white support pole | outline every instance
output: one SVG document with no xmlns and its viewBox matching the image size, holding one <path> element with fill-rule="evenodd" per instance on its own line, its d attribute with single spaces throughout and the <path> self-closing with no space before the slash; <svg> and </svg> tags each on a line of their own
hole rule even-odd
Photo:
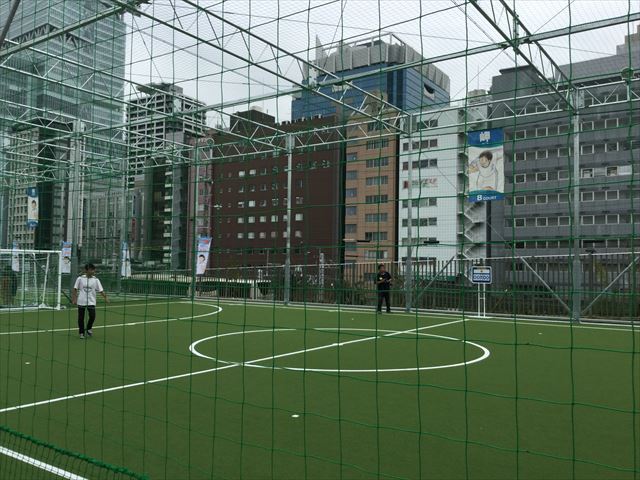
<svg viewBox="0 0 640 480">
<path fill-rule="evenodd" d="M 412 241 L 412 210 L 413 206 L 412 199 L 413 194 L 412 189 L 412 146 L 413 142 L 412 129 L 412 117 L 410 114 L 407 118 L 408 123 L 407 128 L 410 133 L 408 147 L 406 154 L 408 163 L 408 172 L 407 227 L 407 254 L 405 264 L 405 311 L 410 313 L 412 306 L 413 281 L 412 260 Z"/>
<path fill-rule="evenodd" d="M 61 300 L 62 278 L 62 270 L 61 272 L 62 257 L 61 252 L 57 252 L 58 256 L 58 272 L 57 279 L 58 285 L 57 283 L 56 305 L 55 309 L 60 311 L 61 305 Z"/>
<path fill-rule="evenodd" d="M 582 276 L 580 254 L 580 144 L 580 129 L 581 131 L 579 110 L 583 105 L 583 92 L 577 91 L 573 91 L 574 99 L 573 103 L 574 111 L 572 116 L 573 130 L 573 151 L 572 155 L 573 165 L 573 179 L 572 186 L 573 190 L 572 229 L 572 252 L 573 256 L 572 273 L 572 311 L 571 313 L 572 321 L 579 322 L 581 314 Z"/>
<path fill-rule="evenodd" d="M 290 301 L 291 279 L 291 223 L 292 177 L 292 164 L 293 144 L 294 138 L 292 134 L 290 134 L 286 137 L 287 159 L 287 211 L 286 234 L 286 253 L 284 273 L 284 304 L 288 305 Z"/>
</svg>

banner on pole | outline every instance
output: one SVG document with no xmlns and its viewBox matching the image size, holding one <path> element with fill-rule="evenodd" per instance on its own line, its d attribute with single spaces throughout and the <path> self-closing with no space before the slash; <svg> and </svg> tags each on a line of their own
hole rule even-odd
<svg viewBox="0 0 640 480">
<path fill-rule="evenodd" d="M 20 270 L 20 258 L 18 250 L 18 244 L 15 240 L 12 244 L 12 256 L 11 265 L 12 271 L 17 272 L 21 271 Z"/>
<path fill-rule="evenodd" d="M 26 189 L 27 201 L 27 224 L 28 228 L 32 229 L 36 228 L 38 224 L 39 214 L 39 205 L 38 192 L 36 187 L 29 187 Z"/>
<path fill-rule="evenodd" d="M 131 277 L 131 263 L 130 256 L 129 247 L 127 242 L 123 242 L 122 245 L 121 268 L 121 276 L 125 278 Z"/>
<path fill-rule="evenodd" d="M 62 242 L 61 255 L 61 260 L 60 273 L 67 274 L 71 273 L 71 264 L 72 246 L 72 242 Z"/>
<path fill-rule="evenodd" d="M 208 263 L 209 253 L 211 242 L 211 237 L 203 236 L 198 239 L 198 245 L 196 263 L 196 275 L 202 275 L 205 273 Z"/>
<path fill-rule="evenodd" d="M 500 200 L 504 198 L 504 134 L 502 128 L 468 132 L 468 177 L 469 181 L 468 188 L 468 201 L 474 202 Z"/>
</svg>

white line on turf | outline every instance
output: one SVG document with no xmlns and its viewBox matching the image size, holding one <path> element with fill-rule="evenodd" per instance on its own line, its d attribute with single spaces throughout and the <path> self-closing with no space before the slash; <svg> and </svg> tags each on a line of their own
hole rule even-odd
<svg viewBox="0 0 640 480">
<path fill-rule="evenodd" d="M 463 320 L 477 322 L 507 323 L 516 321 L 518 324 L 548 326 L 570 328 L 593 329 L 615 331 L 625 331 L 630 330 L 635 331 L 636 334 L 640 334 L 640 327 L 636 324 L 614 324 L 603 322 L 588 322 L 576 324 L 558 319 L 525 318 L 515 319 L 512 317 L 503 317 L 471 318 L 470 315 L 465 315 Z M 231 302 L 225 301 L 220 303 L 226 306 L 243 306 L 248 305 L 258 307 L 280 308 L 287 309 L 310 310 L 318 310 L 333 313 L 359 313 L 370 314 L 375 312 L 362 308 L 346 306 L 340 309 L 328 309 L 323 305 L 307 305 L 299 306 L 291 305 L 285 306 L 278 304 L 259 302 Z M 414 318 L 418 317 L 439 318 L 443 319 L 452 317 L 463 318 L 460 313 L 452 313 L 437 311 L 433 312 L 425 311 L 420 311 L 417 313 L 409 313 L 393 312 L 390 317 L 409 317 Z"/>
<path fill-rule="evenodd" d="M 59 397 L 0 409 L 0 413 L 4 413 L 44 405 L 61 402 L 68 400 L 81 398 L 148 385 L 215 372 L 229 369 L 248 364 L 252 364 L 302 353 L 306 351 L 298 351 L 277 355 L 265 357 L 242 363 L 236 363 L 208 369 L 148 380 L 86 392 Z M 450 322 L 422 327 L 423 328 L 433 328 L 461 322 L 463 320 L 458 320 Z M 313 351 L 336 346 L 336 344 L 332 344 L 305 350 L 308 351 Z M 416 329 L 400 332 L 393 332 L 397 335 L 404 333 L 410 333 Z M 342 344 L 353 343 L 351 342 L 342 342 Z M 372 338 L 376 337 L 367 337 L 367 339 Z M 277 331 L 278 329 L 272 330 Z"/>
<path fill-rule="evenodd" d="M 477 363 L 484 360 L 490 356 L 490 351 L 485 347 L 473 342 L 452 337 L 422 333 L 421 330 L 462 322 L 459 321 L 429 326 L 405 331 L 399 331 L 379 329 L 351 328 L 314 328 L 314 330 L 388 332 L 387 334 L 375 336 L 317 347 L 279 355 L 268 359 L 274 359 L 350 344 L 403 334 L 414 334 L 438 338 L 450 341 L 462 342 L 476 347 L 483 352 L 481 356 L 468 361 L 451 364 L 435 365 L 424 367 L 398 368 L 356 369 L 328 369 L 300 367 L 282 367 L 255 365 L 256 361 L 244 362 L 226 361 L 204 355 L 196 349 L 197 345 L 205 341 L 233 335 L 270 332 L 298 331 L 294 328 L 253 330 L 228 333 L 201 339 L 193 343 L 189 348 L 192 353 L 203 358 L 211 359 L 219 363 L 241 365 L 254 368 L 272 369 L 296 371 L 334 373 L 373 373 L 418 371 L 451 368 Z"/>
<path fill-rule="evenodd" d="M 220 313 L 222 311 L 222 307 L 203 303 L 194 303 L 194 305 L 198 305 L 216 308 L 219 310 L 213 312 L 209 312 L 202 314 L 174 318 L 143 321 L 105 325 L 100 325 L 92 327 L 94 330 L 127 326 L 131 326 L 144 325 L 158 323 L 165 323 L 189 319 L 196 319 Z M 0 332 L 0 336 L 46 333 L 56 332 L 71 331 L 77 330 L 77 326 L 70 328 L 47 329 L 35 330 L 18 331 L 6 332 Z M 190 302 L 175 302 L 178 303 L 186 303 L 191 304 Z"/>
<path fill-rule="evenodd" d="M 4 447 L 0 446 L 0 453 L 43 470 L 47 471 L 47 472 L 69 480 L 87 480 L 86 478 L 38 460 L 23 454 L 14 451 Z"/>
</svg>

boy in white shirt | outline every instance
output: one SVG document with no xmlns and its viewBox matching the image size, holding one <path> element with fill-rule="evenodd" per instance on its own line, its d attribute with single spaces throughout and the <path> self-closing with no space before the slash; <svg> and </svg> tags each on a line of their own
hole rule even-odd
<svg viewBox="0 0 640 480">
<path fill-rule="evenodd" d="M 108 299 L 101 284 L 100 280 L 95 277 L 95 267 L 92 263 L 85 264 L 85 274 L 78 277 L 75 282 L 72 297 L 72 303 L 78 305 L 78 320 L 79 334 L 81 339 L 85 339 L 85 326 L 84 322 L 85 310 L 89 311 L 89 321 L 87 325 L 86 332 L 87 336 L 92 336 L 92 327 L 95 321 L 96 315 L 96 293 L 100 293 L 108 304 Z"/>
</svg>

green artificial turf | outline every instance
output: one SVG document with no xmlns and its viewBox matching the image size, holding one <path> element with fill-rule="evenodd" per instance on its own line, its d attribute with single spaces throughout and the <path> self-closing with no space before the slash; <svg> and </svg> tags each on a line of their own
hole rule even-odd
<svg viewBox="0 0 640 480">
<path fill-rule="evenodd" d="M 373 312 L 242 304 L 191 302 L 172 299 L 147 299 L 100 307 L 93 339 L 77 339 L 74 310 L 0 313 L 0 424 L 74 453 L 156 478 L 532 478 L 604 478 L 637 480 L 640 476 L 640 333 L 624 327 L 575 326 L 520 320 L 473 320 L 454 316 L 387 314 L 378 316 Z M 66 469 L 87 472 L 87 478 L 112 478 L 97 466 L 88 469 L 34 447 L 44 461 Z M 18 479 L 21 465 L 0 455 L 0 469 L 10 468 Z M 24 463 L 23 478 L 30 478 L 34 468 Z M 485 347 L 491 355 L 467 366 L 452 366 L 481 359 Z M 207 359 L 189 352 L 189 346 L 200 339 L 196 350 Z M 20 442 L 16 448 L 29 455 L 29 443 Z M 72 399 L 67 396 L 95 392 Z"/>
</svg>

